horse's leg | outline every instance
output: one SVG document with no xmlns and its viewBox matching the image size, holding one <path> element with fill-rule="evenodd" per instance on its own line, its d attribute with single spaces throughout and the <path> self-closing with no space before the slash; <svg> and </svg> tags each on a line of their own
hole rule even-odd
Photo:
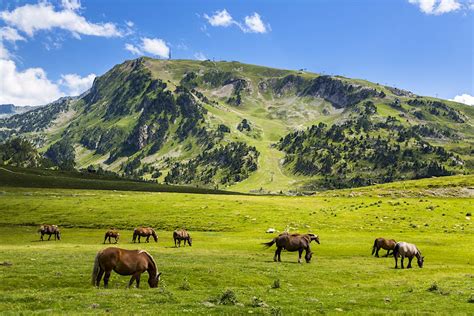
<svg viewBox="0 0 474 316">
<path fill-rule="evenodd" d="M 49 234 L 48 242 L 51 238 L 51 234 Z"/>
<path fill-rule="evenodd" d="M 395 269 L 399 268 L 398 267 L 398 256 L 394 255 L 395 263 Z"/>
<path fill-rule="evenodd" d="M 299 255 L 298 259 L 298 263 L 301 263 L 301 258 L 303 250 L 303 248 L 300 248 L 298 251 L 298 255 Z"/>
<path fill-rule="evenodd" d="M 105 236 L 103 244 L 105 244 L 106 240 L 107 240 L 107 236 Z"/>
<path fill-rule="evenodd" d="M 107 288 L 108 288 L 108 282 L 111 274 L 111 270 L 109 271 L 105 271 L 104 282 L 104 287 Z"/>
<path fill-rule="evenodd" d="M 40 240 L 43 241 L 44 241 L 43 237 L 44 235 L 41 231 L 41 236 Z"/>
<path fill-rule="evenodd" d="M 281 262 L 281 253 L 283 248 L 279 247 L 278 250 L 278 261 Z"/>
<path fill-rule="evenodd" d="M 136 282 L 137 286 L 135 287 L 139 288 L 140 281 L 141 273 L 137 273 L 136 277 L 134 278 L 136 278 Z"/>
<path fill-rule="evenodd" d="M 146 242 L 149 243 L 149 241 L 150 235 L 148 235 L 146 239 Z"/>
<path fill-rule="evenodd" d="M 387 249 L 387 252 L 385 256 L 383 257 L 388 257 L 390 252 L 390 248 L 388 251 Z"/>
<path fill-rule="evenodd" d="M 379 257 L 379 253 L 380 247 L 377 246 L 376 249 L 375 257 Z"/>
<path fill-rule="evenodd" d="M 409 262 L 407 268 L 412 268 L 411 261 L 412 263 L 413 257 L 409 257 Z"/>
<path fill-rule="evenodd" d="M 96 286 L 99 287 L 100 287 L 100 282 L 103 276 L 104 272 L 105 271 L 101 268 L 98 269 L 100 269 L 98 275 L 97 273 L 96 282 Z"/>
<path fill-rule="evenodd" d="M 129 282 L 128 287 L 129 289 L 131 287 L 136 278 L 136 276 L 137 275 L 133 274 Z"/>
<path fill-rule="evenodd" d="M 402 256 L 401 259 L 401 268 L 404 269 L 404 256 Z"/>
<path fill-rule="evenodd" d="M 138 242 L 141 243 L 141 237 L 142 236 L 138 235 Z"/>
<path fill-rule="evenodd" d="M 177 239 L 176 238 L 172 238 L 174 239 L 175 249 L 177 246 Z"/>
</svg>

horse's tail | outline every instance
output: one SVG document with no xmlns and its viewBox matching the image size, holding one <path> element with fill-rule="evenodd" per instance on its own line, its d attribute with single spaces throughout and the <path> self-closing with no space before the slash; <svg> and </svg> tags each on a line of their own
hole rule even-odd
<svg viewBox="0 0 474 316">
<path fill-rule="evenodd" d="M 377 239 L 374 240 L 374 245 L 373 246 L 371 255 L 375 255 L 374 254 L 376 251 L 377 243 Z"/>
<path fill-rule="evenodd" d="M 393 253 L 394 258 L 397 258 L 399 253 L 400 245 L 397 243 L 394 248 Z"/>
<path fill-rule="evenodd" d="M 272 246 L 276 241 L 276 238 L 275 237 L 272 241 L 265 243 L 261 243 L 267 248 L 268 248 Z"/>
<path fill-rule="evenodd" d="M 96 285 L 97 276 L 98 276 L 100 270 L 99 257 L 101 253 L 100 251 L 99 251 L 96 256 L 94 261 L 94 265 L 92 275 L 92 285 Z"/>
</svg>

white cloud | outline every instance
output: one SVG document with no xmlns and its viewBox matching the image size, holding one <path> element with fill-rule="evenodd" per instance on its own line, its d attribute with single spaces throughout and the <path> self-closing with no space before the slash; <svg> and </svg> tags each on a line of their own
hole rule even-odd
<svg viewBox="0 0 474 316">
<path fill-rule="evenodd" d="M 64 95 L 56 84 L 49 80 L 45 71 L 41 68 L 29 68 L 23 71 L 17 71 L 15 61 L 4 59 L 0 59 L 0 72 L 2 75 L 2 80 L 0 80 L 0 104 L 11 103 L 19 106 L 30 105 L 40 105 L 48 103 Z"/>
<path fill-rule="evenodd" d="M 26 39 L 18 33 L 19 32 L 15 29 L 7 26 L 8 27 L 4 27 L 0 28 L 0 40 L 8 41 L 12 42 L 19 41 L 26 41 Z"/>
<path fill-rule="evenodd" d="M 3 59 L 10 59 L 10 57 L 11 57 L 9 52 L 4 46 L 2 41 L 0 41 L 0 60 Z M 1 81 L 0 79 L 0 83 L 1 85 Z"/>
<path fill-rule="evenodd" d="M 142 38 L 142 50 L 153 55 L 158 56 L 164 58 L 168 58 L 170 55 L 170 50 L 166 43 L 161 39 L 155 38 Z"/>
<path fill-rule="evenodd" d="M 235 23 L 236 23 L 226 9 L 224 9 L 220 11 L 217 11 L 211 16 L 206 15 L 208 14 L 204 14 L 204 16 L 212 26 L 218 26 L 227 27 Z"/>
<path fill-rule="evenodd" d="M 137 47 L 131 44 L 127 43 L 126 45 L 125 43 L 125 49 L 129 51 L 133 54 L 140 55 L 142 54 L 141 50 Z"/>
<path fill-rule="evenodd" d="M 126 21 L 126 25 L 131 28 L 134 26 L 134 22 L 130 21 Z"/>
<path fill-rule="evenodd" d="M 254 13 L 253 15 L 245 17 L 245 24 L 247 27 L 244 31 L 248 32 L 259 33 L 265 33 L 267 32 L 267 28 L 261 19 L 260 15 L 258 13 Z"/>
<path fill-rule="evenodd" d="M 82 77 L 76 74 L 61 75 L 61 79 L 59 80 L 59 84 L 64 86 L 67 90 L 67 95 L 75 96 L 79 95 L 87 90 L 91 87 L 96 76 L 96 75 L 92 73 L 84 77 Z"/>
<path fill-rule="evenodd" d="M 63 8 L 64 8 L 67 10 L 77 10 L 81 8 L 81 4 L 79 0 L 62 0 L 61 3 Z"/>
<path fill-rule="evenodd" d="M 78 1 L 71 0 L 62 2 L 63 10 L 57 10 L 48 2 L 40 2 L 37 4 L 28 4 L 18 7 L 11 11 L 6 10 L 0 12 L 0 17 L 8 26 L 13 27 L 33 37 L 36 32 L 44 30 L 50 30 L 56 28 L 62 29 L 71 32 L 76 37 L 82 35 L 86 35 L 106 37 L 119 37 L 123 35 L 113 23 L 93 23 L 86 20 L 83 16 L 79 15 L 76 11 L 81 6 Z"/>
<path fill-rule="evenodd" d="M 201 52 L 198 52 L 194 54 L 194 58 L 198 60 L 203 61 L 208 59 L 205 54 Z"/>
<path fill-rule="evenodd" d="M 170 49 L 164 40 L 157 38 L 145 38 L 147 37 L 141 39 L 141 43 L 137 46 L 129 43 L 125 44 L 125 49 L 136 55 L 148 54 L 162 58 L 170 58 Z"/>
<path fill-rule="evenodd" d="M 457 0 L 407 0 L 412 4 L 419 6 L 420 10 L 424 13 L 432 15 L 440 15 L 446 13 L 453 12 L 461 9 L 461 3 Z"/>
<path fill-rule="evenodd" d="M 212 26 L 217 27 L 228 27 L 232 25 L 238 26 L 243 32 L 248 33 L 266 33 L 270 30 L 270 26 L 265 24 L 262 20 L 260 15 L 255 12 L 251 15 L 245 17 L 243 23 L 237 21 L 233 19 L 229 12 L 225 9 L 221 10 L 222 11 L 217 11 L 211 16 L 204 14 L 204 18 L 207 19 L 208 23 Z M 209 35 L 205 26 L 201 29 L 205 34 L 209 36 Z"/>
<path fill-rule="evenodd" d="M 466 104 L 469 105 L 474 106 L 474 96 L 467 94 L 461 94 L 463 95 L 458 95 L 453 98 L 452 101 L 453 101 Z"/>
</svg>

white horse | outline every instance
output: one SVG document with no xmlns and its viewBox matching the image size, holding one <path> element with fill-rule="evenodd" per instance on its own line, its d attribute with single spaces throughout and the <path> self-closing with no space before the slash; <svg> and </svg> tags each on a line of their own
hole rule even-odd
<svg viewBox="0 0 474 316">
<path fill-rule="evenodd" d="M 421 254 L 421 253 L 416 246 L 416 245 L 404 242 L 398 242 L 395 247 L 393 252 L 395 260 L 395 269 L 398 268 L 398 257 L 401 256 L 401 268 L 404 269 L 404 259 L 406 256 L 409 260 L 409 262 L 407 268 L 412 268 L 411 264 L 413 257 L 415 257 L 416 255 L 418 265 L 421 269 L 423 266 L 424 258 Z"/>
</svg>

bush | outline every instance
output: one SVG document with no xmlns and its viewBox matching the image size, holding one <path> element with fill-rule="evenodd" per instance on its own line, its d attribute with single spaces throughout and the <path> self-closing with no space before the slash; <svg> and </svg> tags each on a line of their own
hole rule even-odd
<svg viewBox="0 0 474 316">
<path fill-rule="evenodd" d="M 281 279 L 276 279 L 273 281 L 272 288 L 275 289 L 279 288 L 281 287 L 280 280 Z"/>
<path fill-rule="evenodd" d="M 224 305 L 234 305 L 239 302 L 238 301 L 237 298 L 235 294 L 231 289 L 227 289 L 227 290 L 223 292 L 219 299 L 219 304 Z"/>
</svg>

